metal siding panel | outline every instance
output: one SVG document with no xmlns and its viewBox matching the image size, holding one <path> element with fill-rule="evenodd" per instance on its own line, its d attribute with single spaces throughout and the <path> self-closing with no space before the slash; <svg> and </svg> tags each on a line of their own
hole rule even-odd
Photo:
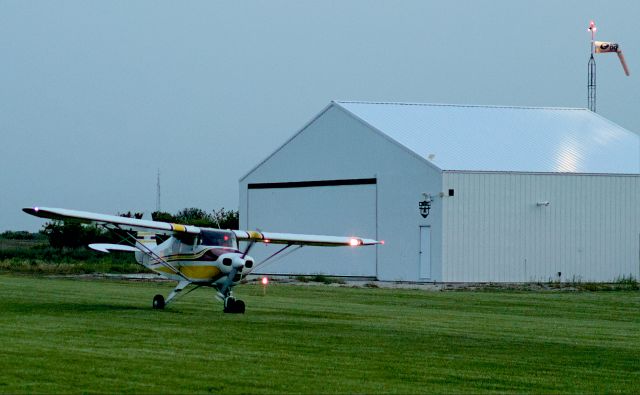
<svg viewBox="0 0 640 395">
<path fill-rule="evenodd" d="M 479 281 L 557 281 L 557 272 L 562 272 L 562 281 L 612 281 L 623 275 L 640 276 L 640 176 L 550 175 L 518 173 L 485 173 L 445 172 L 444 189 L 456 187 L 456 196 L 446 199 L 443 268 L 446 281 L 474 282 Z M 536 206 L 540 201 L 550 201 L 550 206 Z"/>
</svg>

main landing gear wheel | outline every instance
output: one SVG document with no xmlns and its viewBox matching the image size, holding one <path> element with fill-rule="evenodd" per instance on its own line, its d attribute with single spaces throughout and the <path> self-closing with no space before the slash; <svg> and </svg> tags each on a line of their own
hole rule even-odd
<svg viewBox="0 0 640 395">
<path fill-rule="evenodd" d="M 229 297 L 230 298 L 227 298 L 225 302 L 224 313 L 244 314 L 245 312 L 245 303 L 241 300 L 237 300 L 233 298 Z"/>
<path fill-rule="evenodd" d="M 165 301 L 163 296 L 159 294 L 157 295 L 155 295 L 153 299 L 153 305 L 152 303 L 153 309 L 164 309 L 165 305 Z"/>
</svg>

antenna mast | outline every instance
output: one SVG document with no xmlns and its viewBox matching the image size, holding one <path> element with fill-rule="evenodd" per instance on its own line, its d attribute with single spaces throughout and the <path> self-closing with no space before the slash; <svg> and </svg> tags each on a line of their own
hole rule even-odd
<svg viewBox="0 0 640 395">
<path fill-rule="evenodd" d="M 596 65 L 594 55 L 594 47 L 595 33 L 597 30 L 594 21 L 590 21 L 589 27 L 588 29 L 591 33 L 590 54 L 590 58 L 588 62 L 588 82 L 587 86 L 588 90 L 588 107 L 592 112 L 596 112 Z"/>
<path fill-rule="evenodd" d="M 160 171 L 158 167 L 157 174 L 157 187 L 156 206 L 156 212 L 160 212 L 161 210 L 161 196 L 160 177 Z"/>
</svg>

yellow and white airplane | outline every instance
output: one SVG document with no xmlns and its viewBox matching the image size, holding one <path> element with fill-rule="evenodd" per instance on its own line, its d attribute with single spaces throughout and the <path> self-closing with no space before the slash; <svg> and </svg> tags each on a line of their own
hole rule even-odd
<svg viewBox="0 0 640 395">
<path fill-rule="evenodd" d="M 35 207 L 22 209 L 27 213 L 38 217 L 56 220 L 73 220 L 89 224 L 94 224 L 124 236 L 122 241 L 127 244 L 89 244 L 90 248 L 103 252 L 116 251 L 125 251 L 134 252 L 137 263 L 169 279 L 179 282 L 166 299 L 161 295 L 156 295 L 153 299 L 153 309 L 162 309 L 190 284 L 196 286 L 192 290 L 205 286 L 216 289 L 218 298 L 224 301 L 224 313 L 244 313 L 245 305 L 243 301 L 233 297 L 232 288 L 239 283 L 241 279 L 257 267 L 271 260 L 292 246 L 296 249 L 306 245 L 319 246 L 347 246 L 356 247 L 383 243 L 375 240 L 353 237 L 277 233 L 237 230 L 223 230 L 146 220 L 57 208 Z M 278 244 L 285 245 L 280 250 L 258 264 L 247 254 L 255 242 Z M 167 235 L 167 239 L 160 243 L 156 243 L 156 235 Z M 249 241 L 243 252 L 239 248 L 239 241 Z"/>
</svg>

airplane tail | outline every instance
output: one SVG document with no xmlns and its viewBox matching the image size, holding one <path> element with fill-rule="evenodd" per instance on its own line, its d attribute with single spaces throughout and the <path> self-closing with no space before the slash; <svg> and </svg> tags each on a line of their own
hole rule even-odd
<svg viewBox="0 0 640 395">
<path fill-rule="evenodd" d="M 136 261 L 144 265 L 145 258 L 147 257 L 147 251 L 152 250 L 157 246 L 156 238 L 156 234 L 153 232 L 142 231 L 138 231 L 136 237 L 136 244 L 138 248 L 135 254 Z M 142 246 L 138 246 L 139 243 Z"/>
<path fill-rule="evenodd" d="M 138 231 L 137 233 L 136 240 L 139 244 L 140 243 L 149 248 L 155 247 L 157 245 L 156 240 L 156 234 L 153 232 L 142 231 Z"/>
</svg>

